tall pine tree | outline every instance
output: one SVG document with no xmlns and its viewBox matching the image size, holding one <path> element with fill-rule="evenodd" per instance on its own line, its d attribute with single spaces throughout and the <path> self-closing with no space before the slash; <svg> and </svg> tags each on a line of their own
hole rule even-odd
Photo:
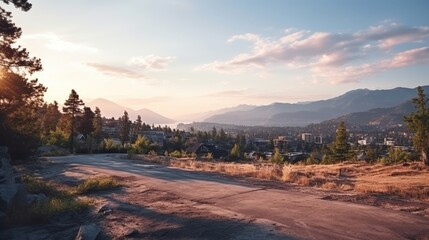
<svg viewBox="0 0 429 240">
<path fill-rule="evenodd" d="M 420 157 L 425 165 L 429 166 L 429 161 L 428 157 L 429 153 L 429 109 L 427 105 L 428 99 L 425 94 L 423 89 L 420 85 L 417 89 L 417 97 L 413 98 L 412 101 L 415 104 L 416 111 L 409 114 L 411 115 L 403 117 L 405 122 L 406 122 L 407 126 L 413 133 L 413 144 L 416 150 L 420 151 Z"/>
<path fill-rule="evenodd" d="M 96 146 L 96 147 L 97 152 L 99 150 L 99 146 L 101 142 L 102 136 L 102 121 L 101 112 L 99 108 L 97 106 L 94 113 L 93 124 L 94 130 L 92 134 L 93 135 Z"/>
<path fill-rule="evenodd" d="M 29 52 L 20 46 L 15 46 L 16 41 L 21 37 L 22 30 L 12 22 L 12 13 L 7 11 L 0 5 L 0 145 L 5 145 L 9 147 L 9 151 L 13 158 L 21 158 L 30 155 L 36 148 L 40 142 L 40 117 L 38 113 L 43 104 L 43 96 L 46 89 L 42 84 L 39 84 L 37 79 L 28 79 L 32 74 L 43 69 L 39 58 L 30 57 Z M 26 0 L 1 0 L 6 4 L 12 4 L 17 8 L 23 11 L 27 11 L 31 9 L 32 5 Z"/>
<path fill-rule="evenodd" d="M 122 146 L 123 149 L 125 146 L 125 141 L 126 143 L 129 139 L 131 124 L 130 120 L 129 119 L 128 112 L 126 111 L 124 111 L 124 115 L 123 116 L 119 118 L 119 134 Z"/>
<path fill-rule="evenodd" d="M 75 152 L 75 140 L 74 142 L 76 123 L 76 119 L 81 115 L 82 111 L 81 107 L 85 105 L 84 104 L 83 102 L 79 97 L 79 96 L 74 89 L 72 89 L 68 99 L 64 102 L 63 112 L 68 115 L 70 122 L 70 127 L 69 125 L 70 130 L 69 141 L 70 152 L 73 153 Z"/>
<path fill-rule="evenodd" d="M 348 155 L 349 147 L 347 140 L 348 136 L 347 130 L 344 122 L 341 122 L 337 128 L 336 133 L 335 140 L 332 151 L 333 153 L 333 157 L 336 162 L 346 160 Z"/>
</svg>

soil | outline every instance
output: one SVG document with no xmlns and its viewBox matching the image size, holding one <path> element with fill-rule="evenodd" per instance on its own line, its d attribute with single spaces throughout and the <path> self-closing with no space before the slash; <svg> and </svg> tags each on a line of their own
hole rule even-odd
<svg viewBox="0 0 429 240">
<path fill-rule="evenodd" d="M 217 208 L 212 205 L 181 198 L 171 193 L 154 189 L 139 182 L 133 177 L 117 177 L 122 185 L 119 189 L 104 191 L 83 196 L 94 200 L 94 206 L 89 210 L 83 213 L 69 212 L 51 218 L 48 223 L 28 226 L 19 226 L 6 229 L 0 229 L 0 239 L 75 239 L 79 226 L 90 223 L 96 223 L 101 229 L 101 233 L 97 239 L 268 239 L 285 239 L 284 235 L 278 234 L 282 227 L 270 222 L 266 222 Z M 251 178 L 225 176 L 224 177 L 251 182 L 263 188 L 286 189 L 290 191 L 296 191 L 310 193 L 328 201 L 343 201 L 376 206 L 395 210 L 408 212 L 429 218 L 429 202 L 383 194 L 359 194 L 349 191 L 330 190 Z M 36 172 L 42 178 L 53 181 L 60 187 L 65 188 L 77 185 L 80 180 L 90 177 L 103 176 L 95 172 L 82 172 L 79 180 L 57 171 L 55 165 L 46 160 L 40 160 L 34 164 L 26 166 L 24 170 L 30 172 Z"/>
</svg>

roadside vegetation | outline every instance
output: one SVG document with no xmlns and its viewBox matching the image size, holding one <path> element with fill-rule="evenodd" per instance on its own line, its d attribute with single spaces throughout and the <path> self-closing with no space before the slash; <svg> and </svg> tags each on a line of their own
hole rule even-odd
<svg viewBox="0 0 429 240">
<path fill-rule="evenodd" d="M 22 180 L 26 185 L 26 190 L 31 194 L 35 194 L 44 196 L 43 198 L 27 206 L 12 210 L 11 219 L 7 220 L 11 224 L 22 224 L 43 223 L 48 221 L 51 217 L 68 212 L 82 213 L 93 205 L 93 201 L 89 198 L 86 197 L 82 198 L 83 195 L 105 190 L 110 190 L 119 187 L 120 185 L 116 179 L 112 177 L 100 177 L 85 180 L 77 186 L 71 187 L 61 185 L 51 182 L 35 178 L 29 175 L 23 175 Z"/>
<path fill-rule="evenodd" d="M 429 200 L 429 170 L 417 162 L 398 164 L 385 165 L 380 163 L 371 164 L 361 161 L 346 161 L 341 163 L 325 165 L 313 164 L 314 165 L 298 164 L 277 164 L 264 162 L 246 163 L 221 162 L 196 160 L 192 158 L 183 158 L 179 159 L 171 157 L 140 155 L 133 155 L 132 159 L 174 167 L 192 170 L 208 172 L 216 172 L 232 176 L 245 177 L 291 183 L 303 186 L 318 187 L 316 188 L 353 192 L 360 194 L 389 194 L 404 197 L 425 200 Z"/>
<path fill-rule="evenodd" d="M 112 177 L 100 177 L 98 178 L 92 178 L 84 180 L 82 183 L 77 186 L 75 192 L 78 194 L 85 194 L 92 193 L 105 190 L 109 190 L 120 186 L 119 182 L 114 178 Z"/>
</svg>

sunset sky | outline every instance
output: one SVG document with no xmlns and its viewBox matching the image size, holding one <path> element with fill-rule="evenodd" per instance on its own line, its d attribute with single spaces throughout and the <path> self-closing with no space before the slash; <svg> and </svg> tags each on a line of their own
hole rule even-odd
<svg viewBox="0 0 429 240">
<path fill-rule="evenodd" d="M 294 102 L 327 99 L 357 88 L 384 89 L 399 87 L 412 87 L 429 84 L 429 1 L 399 0 L 341 1 L 325 0 L 266 1 L 256 0 L 129 0 L 125 1 L 103 0 L 84 0 L 62 1 L 32 0 L 33 7 L 27 14 L 12 8 L 15 23 L 23 29 L 23 35 L 19 43 L 28 49 L 32 55 L 42 59 L 44 71 L 35 75 L 48 89 L 44 100 L 63 103 L 73 88 L 86 103 L 96 98 L 105 98 L 134 109 L 147 108 L 171 118 L 188 114 L 244 104 L 262 105 L 277 102 Z"/>
</svg>

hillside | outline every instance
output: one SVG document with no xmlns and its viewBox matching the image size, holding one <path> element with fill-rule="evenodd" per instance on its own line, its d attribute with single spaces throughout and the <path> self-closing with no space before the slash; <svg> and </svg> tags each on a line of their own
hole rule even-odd
<svg viewBox="0 0 429 240">
<path fill-rule="evenodd" d="M 333 119 L 323 122 L 330 125 L 340 123 L 338 122 L 344 121 L 347 125 L 364 126 L 376 126 L 380 128 L 385 129 L 391 127 L 400 126 L 405 124 L 403 120 L 404 116 L 415 110 L 414 106 L 411 101 L 409 101 L 394 107 L 390 108 L 378 108 L 363 112 L 358 112 L 349 114 Z"/>
<path fill-rule="evenodd" d="M 416 96 L 416 89 L 406 88 L 396 88 L 387 90 L 378 90 L 360 89 L 351 91 L 337 97 L 330 99 L 304 103 L 298 103 L 294 104 L 286 103 L 274 103 L 269 105 L 257 107 L 253 109 L 245 111 L 233 111 L 213 116 L 204 120 L 207 122 L 231 124 L 253 126 L 257 125 L 266 126 L 304 126 L 313 123 L 318 123 L 330 119 L 336 118 L 346 114 L 357 112 L 362 112 L 378 108 L 391 108 L 399 105 L 411 99 Z M 429 92 L 429 86 L 424 87 L 425 92 Z"/>
</svg>

